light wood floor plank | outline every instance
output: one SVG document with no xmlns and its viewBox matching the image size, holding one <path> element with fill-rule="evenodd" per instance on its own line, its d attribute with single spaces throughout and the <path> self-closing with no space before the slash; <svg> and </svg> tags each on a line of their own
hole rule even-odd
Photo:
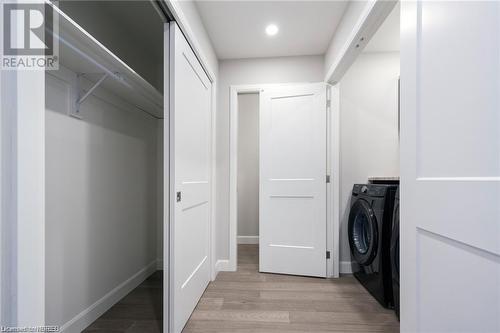
<svg viewBox="0 0 500 333">
<path fill-rule="evenodd" d="M 234 321 L 239 322 L 246 321 L 251 322 L 290 323 L 289 312 L 287 311 L 261 311 L 247 310 L 243 311 L 225 310 L 212 311 L 196 310 L 191 317 L 191 319 L 196 320 L 204 320 L 227 321 Z"/>
<path fill-rule="evenodd" d="M 329 323 L 319 323 L 312 325 L 308 323 L 276 323 L 254 322 L 249 322 L 205 321 L 200 320 L 191 322 L 190 320 L 183 333 L 206 333 L 211 332 L 227 333 L 231 332 L 240 333 L 245 332 L 260 333 L 277 332 L 275 333 L 295 332 L 312 332 L 316 333 L 323 332 L 357 332 L 361 333 L 376 332 L 394 333 L 399 332 L 399 328 L 393 326 L 374 324 L 365 325 L 361 324 L 353 324 L 333 325 Z"/>
<path fill-rule="evenodd" d="M 258 271 L 258 245 L 238 245 L 238 272 L 220 272 L 216 280 L 208 286 L 185 328 L 184 333 L 247 333 L 324 332 L 399 332 L 399 323 L 393 311 L 383 308 L 351 275 L 337 279 L 324 279 L 307 277 L 260 273 Z"/>
</svg>

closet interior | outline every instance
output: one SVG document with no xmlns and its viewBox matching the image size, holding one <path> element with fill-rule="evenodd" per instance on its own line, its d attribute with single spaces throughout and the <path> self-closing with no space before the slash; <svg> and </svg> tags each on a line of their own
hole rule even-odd
<svg viewBox="0 0 500 333">
<path fill-rule="evenodd" d="M 54 9 L 59 20 L 57 37 L 59 44 L 60 68 L 56 71 L 46 71 L 45 153 L 46 213 L 46 323 L 61 326 L 62 331 L 80 331 L 91 323 L 82 323 L 78 315 L 90 311 L 98 317 L 111 305 L 105 302 L 117 301 L 148 276 L 163 268 L 163 190 L 164 30 L 165 18 L 154 2 L 145 1 L 62 1 Z"/>
</svg>

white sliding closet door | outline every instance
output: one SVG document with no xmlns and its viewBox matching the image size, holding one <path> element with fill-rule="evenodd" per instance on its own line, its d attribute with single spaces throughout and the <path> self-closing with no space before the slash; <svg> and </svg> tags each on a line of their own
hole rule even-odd
<svg viewBox="0 0 500 333">
<path fill-rule="evenodd" d="M 209 200 L 210 190 L 210 182 L 211 102 L 211 83 L 176 23 L 170 23 L 170 154 L 171 158 L 170 169 L 171 198 L 170 247 L 170 331 L 176 333 L 181 332 L 210 280 L 209 236 L 210 210 Z"/>
<path fill-rule="evenodd" d="M 402 86 L 401 169 L 401 323 L 401 332 L 500 332 L 500 60 L 500 2 L 475 2 L 417 1 L 402 2 L 401 31 L 401 82 Z"/>
<path fill-rule="evenodd" d="M 266 272 L 326 277 L 326 255 L 326 165 L 326 132 L 327 128 L 326 87 L 324 83 L 276 87 L 265 89 L 261 96 L 260 119 L 260 206 L 259 219 L 260 241 L 260 272 Z"/>
</svg>

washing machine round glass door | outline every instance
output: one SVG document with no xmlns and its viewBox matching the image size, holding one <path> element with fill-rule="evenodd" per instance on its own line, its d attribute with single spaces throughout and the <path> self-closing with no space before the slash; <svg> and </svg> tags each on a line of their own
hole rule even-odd
<svg viewBox="0 0 500 333">
<path fill-rule="evenodd" d="M 368 202 L 362 199 L 358 199 L 351 208 L 348 224 L 348 233 L 351 252 L 356 262 L 362 265 L 370 265 L 376 256 L 378 247 L 378 224 L 374 213 Z"/>
</svg>

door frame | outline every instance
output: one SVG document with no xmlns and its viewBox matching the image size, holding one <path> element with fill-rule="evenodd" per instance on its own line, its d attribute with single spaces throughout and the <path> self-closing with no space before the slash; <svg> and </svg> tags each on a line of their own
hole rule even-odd
<svg viewBox="0 0 500 333">
<path fill-rule="evenodd" d="M 338 86 L 330 86 L 325 83 L 327 87 L 327 100 L 331 101 L 327 106 L 327 171 L 330 176 L 330 183 L 327 183 L 327 223 L 326 227 L 327 233 L 327 249 L 331 254 L 330 259 L 327 259 L 327 277 L 339 277 L 340 259 L 339 254 L 340 188 L 340 154 L 339 97 Z M 282 86 L 292 85 L 309 84 L 308 82 L 301 82 L 297 83 L 267 84 L 233 85 L 230 86 L 230 124 L 229 153 L 230 166 L 229 170 L 230 176 L 229 187 L 229 255 L 228 266 L 224 269 L 219 270 L 237 271 L 237 227 L 238 213 L 237 190 L 238 179 L 237 175 L 238 161 L 238 95 L 253 93 L 258 94 L 260 100 L 260 94 L 264 89 Z"/>
<path fill-rule="evenodd" d="M 0 210 L 0 228 L 2 237 L 0 255 L 0 266 L 5 273 L 0 277 L 0 324 L 7 326 L 43 326 L 45 322 L 45 70 L 5 70 L 0 73 L 0 110 L 1 108 L 0 153 L 1 164 L 0 171 L 0 195 L 2 199 Z"/>
</svg>

